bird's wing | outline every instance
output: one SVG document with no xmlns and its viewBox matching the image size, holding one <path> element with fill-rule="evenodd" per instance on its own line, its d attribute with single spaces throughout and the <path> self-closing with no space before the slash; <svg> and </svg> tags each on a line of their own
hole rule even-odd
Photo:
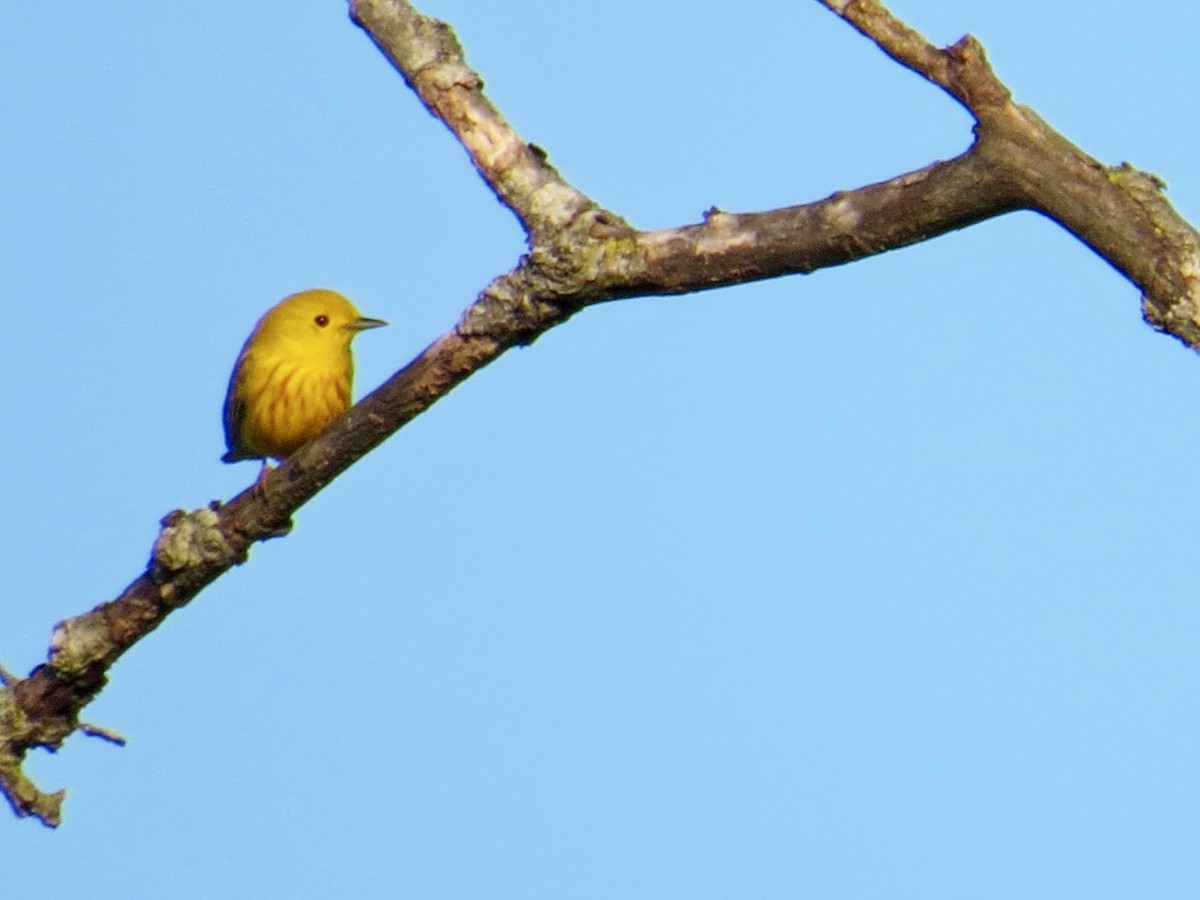
<svg viewBox="0 0 1200 900">
<path fill-rule="evenodd" d="M 249 340 L 242 350 L 231 375 L 224 404 L 223 421 L 227 451 L 221 458 L 225 462 L 230 463 L 249 458 L 245 453 L 245 448 L 240 445 L 239 437 L 246 412 L 244 392 L 238 388 L 245 386 L 249 368 L 252 364 L 248 350 Z"/>
</svg>

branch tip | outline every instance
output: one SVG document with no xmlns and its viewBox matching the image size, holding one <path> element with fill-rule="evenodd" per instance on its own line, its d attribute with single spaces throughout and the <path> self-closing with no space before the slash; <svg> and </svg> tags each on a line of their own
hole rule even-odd
<svg viewBox="0 0 1200 900">
<path fill-rule="evenodd" d="M 123 748 L 127 743 L 127 739 L 113 730 L 81 721 L 77 726 L 79 731 L 88 736 L 97 738 L 114 744 Z"/>
</svg>

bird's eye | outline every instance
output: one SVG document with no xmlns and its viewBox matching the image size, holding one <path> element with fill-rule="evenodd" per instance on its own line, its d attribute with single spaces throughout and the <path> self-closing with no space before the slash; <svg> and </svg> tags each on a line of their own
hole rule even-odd
<svg viewBox="0 0 1200 900">
<path fill-rule="evenodd" d="M 315 323 L 320 327 L 326 327 L 329 323 L 329 317 L 324 314 L 319 314 L 314 319 Z"/>
</svg>

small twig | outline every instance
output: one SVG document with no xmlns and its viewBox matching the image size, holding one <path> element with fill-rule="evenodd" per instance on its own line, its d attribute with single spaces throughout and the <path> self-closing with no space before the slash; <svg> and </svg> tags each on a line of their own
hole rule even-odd
<svg viewBox="0 0 1200 900">
<path fill-rule="evenodd" d="M 127 740 L 122 736 L 113 730 L 90 724 L 81 721 L 78 725 L 78 730 L 86 735 L 102 739 L 118 746 L 123 747 L 127 744 Z"/>
</svg>

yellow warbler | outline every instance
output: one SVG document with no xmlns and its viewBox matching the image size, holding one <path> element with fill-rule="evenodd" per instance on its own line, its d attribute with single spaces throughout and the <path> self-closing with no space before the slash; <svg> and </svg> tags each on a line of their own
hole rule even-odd
<svg viewBox="0 0 1200 900">
<path fill-rule="evenodd" d="M 318 433 L 350 406 L 353 365 L 350 344 L 357 332 L 387 324 L 381 320 L 363 317 L 345 297 L 329 289 L 312 289 L 288 296 L 262 316 L 241 351 L 230 380 L 224 407 L 224 429 L 228 450 L 221 459 L 228 463 L 246 459 L 262 459 L 264 475 L 268 457 L 283 460 Z"/>
</svg>

